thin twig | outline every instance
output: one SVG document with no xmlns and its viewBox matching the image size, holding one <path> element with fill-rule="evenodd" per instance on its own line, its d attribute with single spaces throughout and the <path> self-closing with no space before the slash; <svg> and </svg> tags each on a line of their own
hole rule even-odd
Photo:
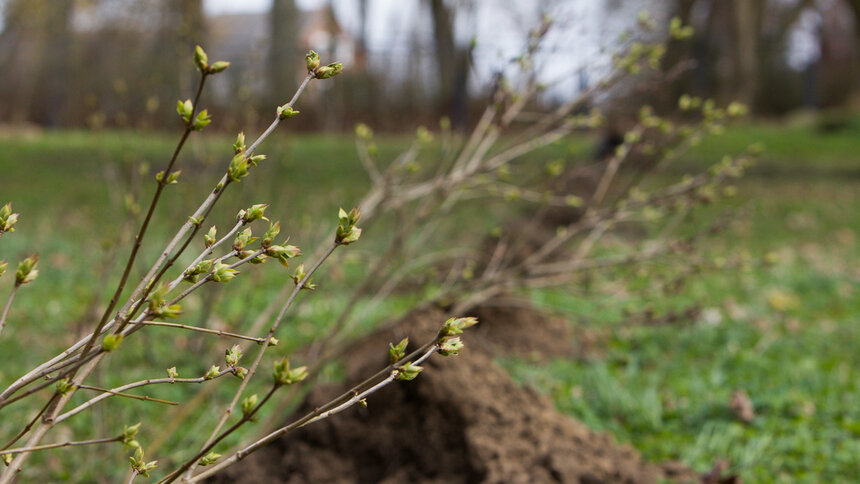
<svg viewBox="0 0 860 484">
<path fill-rule="evenodd" d="M 213 329 L 189 325 L 167 322 L 146 320 L 148 321 L 142 321 L 136 324 L 145 325 L 178 328 L 221 336 L 251 341 L 261 344 L 264 342 L 264 338 L 259 338 Z"/>
<path fill-rule="evenodd" d="M 12 289 L 2 312 L 2 315 L 0 315 L 0 333 L 4 329 L 6 322 L 7 316 L 18 289 L 20 286 L 19 284 L 15 284 Z"/>
<path fill-rule="evenodd" d="M 160 384 L 190 383 L 197 384 L 216 379 L 233 372 L 233 368 L 228 368 L 221 371 L 211 378 L 202 377 L 194 378 L 169 378 L 148 379 L 135 382 L 124 385 L 108 390 L 104 393 L 87 401 L 76 407 L 58 416 L 54 420 L 55 425 L 106 399 L 119 394 L 124 391 L 139 387 Z"/>
<path fill-rule="evenodd" d="M 37 451 L 74 446 L 79 446 L 100 444 L 104 443 L 119 442 L 123 440 L 123 436 L 117 436 L 117 437 L 80 441 L 74 441 L 25 447 L 4 450 L 0 451 L 0 455 L 11 454 L 23 454 Z"/>
</svg>

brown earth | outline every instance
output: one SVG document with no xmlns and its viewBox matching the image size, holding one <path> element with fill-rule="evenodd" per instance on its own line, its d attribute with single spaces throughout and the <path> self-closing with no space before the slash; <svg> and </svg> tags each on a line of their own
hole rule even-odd
<svg viewBox="0 0 860 484">
<path fill-rule="evenodd" d="M 569 356 L 573 350 L 565 323 L 540 316 L 527 308 L 487 307 L 475 311 L 484 321 L 465 335 L 466 349 L 458 356 L 444 357 L 436 355 L 425 363 L 426 370 L 414 381 L 394 383 L 368 398 L 368 409 L 356 407 L 334 417 L 291 433 L 225 471 L 216 482 L 262 483 L 527 483 L 650 483 L 668 479 L 687 482 L 699 479 L 680 465 L 658 465 L 646 462 L 630 446 L 617 444 L 610 436 L 596 433 L 556 410 L 548 398 L 516 384 L 492 359 L 493 354 L 506 348 L 524 356 L 547 350 L 554 356 Z M 431 340 L 444 318 L 440 313 L 423 313 L 408 326 L 373 333 L 345 360 L 349 383 L 357 383 L 387 364 L 387 344 L 408 336 L 415 343 Z M 299 413 L 309 411 L 343 392 L 343 384 L 316 388 L 308 397 Z"/>
</svg>

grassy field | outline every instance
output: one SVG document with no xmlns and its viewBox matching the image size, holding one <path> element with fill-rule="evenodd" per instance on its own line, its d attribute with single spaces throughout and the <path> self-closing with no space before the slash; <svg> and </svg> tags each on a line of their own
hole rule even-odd
<svg viewBox="0 0 860 484">
<path fill-rule="evenodd" d="M 678 171 L 699 169 L 758 140 L 769 149 L 756 169 L 737 185 L 738 195 L 730 201 L 699 209 L 693 220 L 710 220 L 729 209 L 736 214 L 727 230 L 705 241 L 699 250 L 709 266 L 667 294 L 651 282 L 676 278 L 678 267 L 602 274 L 592 282 L 597 291 L 540 291 L 530 295 L 536 303 L 566 316 L 574 326 L 599 342 L 598 348 L 578 358 L 545 363 L 508 359 L 501 361 L 517 379 L 551 395 L 560 409 L 635 446 L 650 460 L 678 459 L 703 471 L 723 457 L 749 482 L 855 482 L 860 461 L 860 358 L 857 354 L 860 307 L 860 189 L 860 137 L 857 122 L 840 132 L 821 136 L 807 120 L 783 126 L 760 123 L 734 128 L 718 137 L 707 139 L 681 162 Z M 26 369 L 76 339 L 94 308 L 91 293 L 101 293 L 103 305 L 126 252 L 114 253 L 113 240 L 129 233 L 138 199 L 147 199 L 151 185 L 128 200 L 122 188 L 150 178 L 174 144 L 174 136 L 121 133 L 62 132 L 0 137 L 0 203 L 10 200 L 22 215 L 17 232 L 0 238 L 0 257 L 12 262 L 36 250 L 42 255 L 42 276 L 16 298 L 12 319 L 0 339 L 4 359 L 0 379 L 4 386 Z M 271 201 L 270 213 L 281 219 L 284 231 L 310 255 L 331 228 L 317 220 L 355 202 L 368 185 L 349 137 L 313 136 L 298 138 L 280 137 L 263 147 L 270 156 L 260 177 L 229 192 L 211 220 L 225 227 L 239 206 Z M 201 375 L 214 361 L 199 357 L 227 342 L 201 343 L 195 336 L 155 329 L 140 336 L 142 343 L 115 356 L 120 371 L 97 374 L 98 385 L 109 386 L 153 376 L 153 369 L 177 365 L 181 375 Z M 188 316 L 245 329 L 284 283 L 286 273 L 273 263 L 234 282 L 231 298 L 217 291 L 188 299 Z M 170 190 L 158 214 L 151 238 L 161 240 L 188 215 L 224 165 L 222 154 L 233 139 L 212 135 L 193 140 L 183 161 L 185 190 Z M 114 435 L 116 425 L 150 420 L 164 409 L 112 400 L 70 421 L 70 435 L 85 429 L 97 435 Z M 319 294 L 299 307 L 276 354 L 285 354 L 313 338 L 345 302 Z M 42 461 L 46 478 L 79 480 L 126 465 L 119 447 L 112 459 L 95 461 L 84 451 L 52 453 Z M 229 383 L 196 404 L 196 415 L 184 423 L 178 436 L 212 426 L 220 406 L 205 404 L 229 397 L 236 384 Z M 322 280 L 335 286 L 348 281 L 374 246 L 360 244 L 335 261 Z M 727 405 L 734 390 L 745 390 L 756 408 L 752 424 L 739 423 Z M 193 440 L 179 438 L 147 450 L 154 455 L 184 456 Z M 409 305 L 408 296 L 389 300 L 366 319 L 377 320 Z M 144 442 L 159 442 L 175 413 L 142 431 Z M 14 404 L 0 429 L 7 436 L 28 413 Z M 148 393 L 161 399 L 188 400 L 185 388 L 166 387 Z M 696 316 L 660 324 L 662 317 L 693 309 Z M 395 153 L 404 140 L 380 142 L 383 153 Z M 93 464 L 68 475 L 70 458 Z M 554 148 L 561 152 L 582 151 L 582 141 Z M 12 283 L 8 274 L 0 280 L 0 297 L 5 297 Z M 152 261 L 157 246 L 142 255 Z"/>
</svg>

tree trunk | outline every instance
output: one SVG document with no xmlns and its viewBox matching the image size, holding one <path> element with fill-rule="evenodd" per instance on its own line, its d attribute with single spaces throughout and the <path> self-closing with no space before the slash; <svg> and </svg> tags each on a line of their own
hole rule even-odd
<svg viewBox="0 0 860 484">
<path fill-rule="evenodd" d="M 269 18 L 270 22 L 270 42 L 268 60 L 268 68 L 269 74 L 267 106 L 284 103 L 283 97 L 293 86 L 297 71 L 295 67 L 303 64 L 297 56 L 301 50 L 298 45 L 298 11 L 293 0 L 273 0 Z"/>
<path fill-rule="evenodd" d="M 454 35 L 453 20 L 453 10 L 445 4 L 444 0 L 430 0 L 430 5 L 433 21 L 435 47 L 439 76 L 439 92 L 443 110 L 450 118 L 455 127 L 464 128 L 467 119 L 468 50 L 457 46 Z"/>
</svg>

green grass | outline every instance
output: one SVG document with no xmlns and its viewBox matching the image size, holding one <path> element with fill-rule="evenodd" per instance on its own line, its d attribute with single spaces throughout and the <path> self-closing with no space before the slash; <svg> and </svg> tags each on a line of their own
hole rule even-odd
<svg viewBox="0 0 860 484">
<path fill-rule="evenodd" d="M 544 365 L 510 359 L 502 361 L 517 379 L 551 395 L 559 408 L 593 427 L 629 441 L 650 460 L 678 459 L 701 471 L 708 471 L 718 459 L 728 459 L 746 482 L 856 482 L 860 455 L 860 359 L 856 350 L 860 341 L 860 202 L 856 173 L 860 140 L 856 131 L 820 137 L 811 128 L 750 125 L 704 141 L 686 160 L 688 167 L 702 160 L 714 160 L 718 151 L 739 148 L 756 139 L 764 139 L 769 149 L 761 166 L 739 183 L 737 199 L 700 210 L 697 218 L 708 220 L 726 208 L 739 209 L 742 215 L 723 233 L 707 240 L 701 248 L 708 262 L 743 260 L 741 265 L 722 270 L 712 268 L 686 280 L 681 290 L 667 294 L 653 288 L 652 283 L 675 275 L 679 269 L 669 264 L 638 274 L 621 271 L 599 276 L 593 285 L 613 285 L 614 296 L 602 296 L 600 291 L 578 295 L 565 291 L 543 291 L 532 295 L 538 304 L 561 311 L 575 324 L 598 335 L 605 350 L 576 360 L 556 360 Z M 629 314 L 639 314 L 645 307 L 654 311 L 656 317 L 690 308 L 702 309 L 707 316 L 651 327 L 631 323 Z M 756 418 L 749 426 L 737 420 L 728 405 L 734 390 L 745 390 L 756 407 Z"/>
<path fill-rule="evenodd" d="M 860 196 L 855 185 L 858 139 L 856 129 L 822 136 L 807 122 L 783 126 L 756 122 L 705 140 L 681 161 L 681 170 L 697 169 L 759 140 L 769 149 L 753 175 L 739 183 L 736 199 L 698 210 L 684 229 L 692 231 L 730 208 L 742 213 L 726 231 L 705 241 L 700 250 L 708 261 L 727 261 L 727 269 L 709 269 L 689 279 L 681 291 L 661 292 L 651 282 L 671 279 L 682 268 L 672 264 L 656 265 L 646 272 L 612 271 L 594 278 L 592 292 L 540 291 L 531 295 L 538 304 L 561 311 L 575 324 L 598 335 L 603 347 L 585 360 L 557 360 L 545 365 L 507 359 L 502 362 L 517 378 L 550 394 L 560 409 L 637 447 L 650 460 L 677 459 L 704 471 L 717 459 L 728 458 L 748 482 L 845 482 L 853 480 L 860 462 L 858 392 L 857 322 L 859 314 Z M 10 199 L 21 216 L 17 232 L 0 238 L 0 257 L 13 263 L 37 249 L 42 254 L 42 276 L 16 298 L 12 320 L 0 338 L 0 350 L 5 356 L 0 375 L 4 386 L 28 368 L 72 342 L 89 321 L 84 313 L 95 290 L 106 301 L 127 254 L 125 247 L 112 257 L 112 241 L 132 227 L 121 189 L 152 178 L 174 146 L 175 136 L 118 132 L 49 132 L 22 138 L 0 136 L 0 203 Z M 232 187 L 210 219 L 224 229 L 240 207 L 271 201 L 270 214 L 282 220 L 282 232 L 309 254 L 330 235 L 324 221 L 341 205 L 353 205 L 369 185 L 349 137 L 280 135 L 261 148 L 269 157 L 251 182 Z M 161 369 L 175 365 L 184 376 L 202 374 L 214 361 L 202 357 L 228 343 L 162 329 L 153 329 L 135 336 L 136 342 L 112 357 L 122 372 L 102 372 L 95 378 L 106 387 L 158 375 Z M 283 355 L 316 337 L 346 301 L 325 296 L 360 275 L 374 249 L 386 240 L 384 223 L 335 259 L 320 276 L 322 291 L 304 299 L 284 329 L 283 344 L 272 353 Z M 221 172 L 232 138 L 213 135 L 193 138 L 180 162 L 184 171 L 179 189 L 169 188 L 148 240 L 162 241 L 187 217 Z M 232 329 L 245 329 L 287 281 L 284 269 L 271 263 L 234 281 L 229 288 L 188 298 L 186 321 L 204 317 L 207 308 Z M 162 407 L 113 399 L 69 421 L 69 435 L 112 435 L 122 423 L 149 422 L 163 414 Z M 95 459 L 85 450 L 47 453 L 32 464 L 47 480 L 80 480 L 124 470 L 123 450 L 116 448 L 114 455 Z M 152 457 L 188 455 L 196 428 L 209 428 L 216 419 L 219 405 L 203 405 L 172 440 Z M 706 310 L 712 323 L 700 320 L 653 327 L 630 325 L 630 316 L 650 307 L 657 316 L 694 307 Z M 751 426 L 736 421 L 726 405 L 734 389 L 745 389 L 755 404 L 758 416 Z M 363 319 L 363 327 L 409 307 L 414 296 L 393 297 Z M 547 148 L 541 159 L 589 152 L 584 139 Z M 28 414 L 23 405 L 12 405 L 0 427 L 0 434 L 9 435 Z M 145 392 L 159 398 L 188 401 L 190 389 L 167 386 Z M 404 138 L 381 139 L 383 159 L 405 146 Z M 226 400 L 238 383 L 230 381 L 204 403 Z M 152 442 L 165 424 L 144 426 L 142 441 Z M 151 182 L 136 192 L 136 204 L 149 201 Z M 12 280 L 0 277 L 0 296 L 5 298 Z M 154 259 L 155 247 L 141 254 L 144 262 Z"/>
</svg>

